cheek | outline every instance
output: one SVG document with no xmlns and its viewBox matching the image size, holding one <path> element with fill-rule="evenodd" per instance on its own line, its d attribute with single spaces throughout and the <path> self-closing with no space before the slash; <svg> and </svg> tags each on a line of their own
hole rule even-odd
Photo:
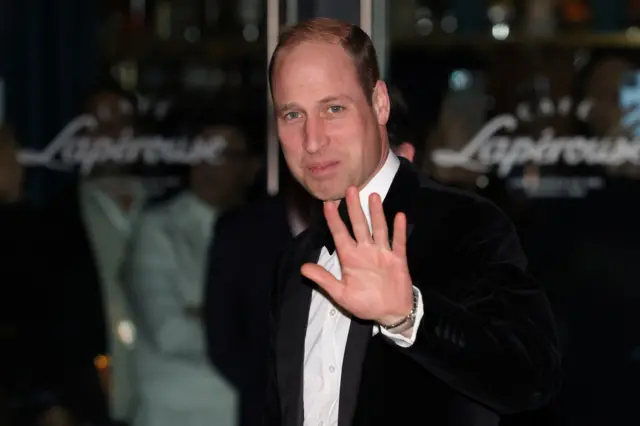
<svg viewBox="0 0 640 426">
<path fill-rule="evenodd" d="M 288 161 L 295 162 L 296 159 L 300 159 L 303 154 L 303 141 L 301 136 L 299 130 L 292 126 L 285 129 L 279 129 L 278 136 L 279 134 L 280 143 L 284 154 Z"/>
<path fill-rule="evenodd" d="M 348 119 L 344 119 L 332 121 L 326 126 L 327 137 L 335 144 L 339 144 L 344 148 L 348 149 L 361 143 L 365 136 L 365 127 L 361 121 L 354 117 L 349 117 Z"/>
<path fill-rule="evenodd" d="M 330 137 L 333 142 L 340 147 L 340 150 L 344 152 L 349 152 L 354 156 L 354 160 L 358 160 L 359 156 L 366 155 L 369 150 L 367 147 L 367 141 L 373 137 L 373 134 L 369 131 L 370 127 L 365 124 L 362 120 L 352 119 L 352 120 L 340 122 L 333 126 L 332 127 Z"/>
</svg>

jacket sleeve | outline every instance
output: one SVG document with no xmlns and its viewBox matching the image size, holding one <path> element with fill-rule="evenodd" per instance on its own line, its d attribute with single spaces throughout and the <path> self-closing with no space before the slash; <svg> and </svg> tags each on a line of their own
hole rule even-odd
<svg viewBox="0 0 640 426">
<path fill-rule="evenodd" d="M 483 200 L 465 215 L 471 222 L 463 232 L 463 243 L 454 248 L 453 264 L 431 275 L 426 267 L 413 276 L 414 283 L 422 293 L 424 312 L 414 343 L 410 348 L 399 348 L 433 374 L 461 393 L 503 414 L 535 409 L 547 403 L 558 389 L 560 382 L 560 358 L 554 320 L 545 292 L 539 283 L 525 272 L 526 261 L 515 231 L 510 221 L 498 208 Z"/>
</svg>

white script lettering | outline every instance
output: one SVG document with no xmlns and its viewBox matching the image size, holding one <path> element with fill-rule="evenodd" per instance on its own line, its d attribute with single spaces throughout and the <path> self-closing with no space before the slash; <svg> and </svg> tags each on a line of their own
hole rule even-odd
<svg viewBox="0 0 640 426">
<path fill-rule="evenodd" d="M 82 115 L 71 121 L 53 140 L 43 151 L 23 149 L 18 152 L 18 159 L 24 166 L 44 166 L 55 169 L 67 170 L 79 165 L 81 173 L 88 174 L 99 164 L 112 163 L 127 165 L 141 162 L 152 165 L 161 163 L 190 165 L 202 162 L 219 163 L 227 143 L 226 139 L 220 136 L 207 139 L 197 138 L 191 141 L 186 139 L 167 139 L 160 136 L 134 136 L 131 131 L 122 133 L 118 138 L 79 136 L 80 131 L 94 129 L 98 123 L 97 119 L 90 115 Z"/>
<path fill-rule="evenodd" d="M 498 135 L 501 131 L 513 132 L 518 126 L 518 119 L 509 113 L 492 118 L 460 151 L 449 149 L 437 149 L 432 152 L 432 159 L 436 165 L 443 167 L 459 167 L 478 172 L 485 172 L 493 167 L 497 167 L 497 174 L 503 178 L 515 167 L 527 164 L 548 165 L 562 163 L 570 165 L 584 164 L 588 165 L 617 166 L 627 163 L 640 166 L 640 139 L 631 140 L 625 137 L 596 139 L 579 136 L 556 137 L 552 128 L 545 129 L 538 140 L 525 136 L 510 137 Z"/>
</svg>

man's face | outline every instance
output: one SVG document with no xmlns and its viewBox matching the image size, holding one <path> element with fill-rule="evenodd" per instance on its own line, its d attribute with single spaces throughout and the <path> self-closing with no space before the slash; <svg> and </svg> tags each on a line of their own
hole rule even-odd
<svg viewBox="0 0 640 426">
<path fill-rule="evenodd" d="M 241 135 L 234 128 L 220 127 L 214 127 L 207 130 L 200 135 L 201 138 L 206 139 L 221 137 L 225 139 L 227 144 L 223 152 L 220 164 L 214 164 L 204 163 L 195 165 L 191 168 L 190 179 L 192 190 L 206 201 L 219 208 L 230 208 L 242 202 L 244 198 L 247 186 L 253 181 L 259 164 L 256 159 L 250 157 L 246 143 Z"/>
<path fill-rule="evenodd" d="M 608 58 L 601 61 L 595 68 L 591 77 L 586 84 L 586 97 L 594 101 L 594 103 L 589 115 L 587 123 L 592 131 L 597 136 L 601 137 L 610 136 L 622 136 L 623 132 L 617 133 L 620 129 L 623 111 L 621 111 L 619 101 L 619 95 L 622 79 L 625 74 L 633 69 L 633 65 L 625 60 L 617 58 Z"/>
<path fill-rule="evenodd" d="M 274 68 L 273 80 L 273 98 L 276 111 L 278 132 L 286 161 L 293 175 L 311 194 L 322 200 L 334 200 L 343 198 L 348 186 L 363 187 L 383 164 L 388 152 L 388 144 L 385 127 L 389 114 L 389 98 L 384 83 L 378 82 L 375 88 L 371 105 L 360 85 L 353 61 L 340 45 L 326 42 L 313 42 L 309 41 L 281 51 Z"/>
<path fill-rule="evenodd" d="M 86 107 L 87 112 L 95 117 L 99 123 L 93 131 L 91 135 L 95 137 L 103 137 L 118 138 L 124 130 L 132 128 L 133 124 L 133 108 L 128 100 L 116 93 L 104 92 L 99 92 L 90 97 Z"/>
<path fill-rule="evenodd" d="M 134 122 L 134 113 L 132 104 L 119 94 L 107 91 L 103 92 L 97 92 L 90 97 L 85 107 L 85 113 L 92 115 L 97 121 L 96 126 L 89 130 L 86 136 L 90 137 L 93 143 L 97 143 L 104 138 L 112 140 L 118 139 L 127 131 L 133 132 Z M 99 164 L 93 171 L 92 175 L 112 176 L 127 174 L 131 166 L 112 161 L 108 162 Z"/>
</svg>

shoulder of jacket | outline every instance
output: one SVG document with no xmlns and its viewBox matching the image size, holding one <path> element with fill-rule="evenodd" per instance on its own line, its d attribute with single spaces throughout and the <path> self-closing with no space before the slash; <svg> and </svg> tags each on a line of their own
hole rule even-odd
<svg viewBox="0 0 640 426">
<path fill-rule="evenodd" d="M 488 212 L 492 212 L 498 215 L 504 214 L 500 208 L 494 203 L 488 199 L 472 192 L 445 185 L 424 176 L 421 180 L 420 188 L 418 194 L 418 201 L 423 202 L 437 203 L 438 208 L 449 211 L 464 210 L 469 209 Z"/>
</svg>

